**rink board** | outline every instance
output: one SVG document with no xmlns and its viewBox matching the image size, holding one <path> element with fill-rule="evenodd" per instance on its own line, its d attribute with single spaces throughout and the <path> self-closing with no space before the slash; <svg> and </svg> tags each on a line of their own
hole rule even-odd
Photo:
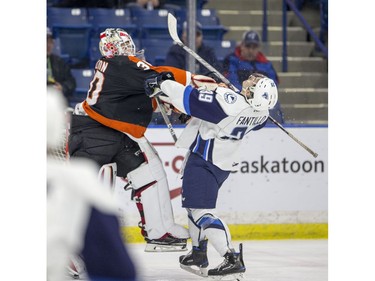
<svg viewBox="0 0 375 281">
<path fill-rule="evenodd" d="M 287 130 L 313 150 L 319 154 L 316 159 L 281 130 L 276 127 L 270 127 L 247 135 L 241 145 L 242 155 L 240 162 L 240 171 L 231 174 L 220 190 L 217 205 L 217 214 L 226 221 L 230 227 L 234 239 L 272 239 L 295 238 L 327 238 L 328 232 L 328 127 L 287 128 Z M 181 180 L 178 173 L 187 150 L 174 147 L 173 140 L 168 129 L 164 128 L 149 128 L 145 135 L 155 146 L 164 164 L 167 175 L 172 197 L 172 204 L 176 222 L 187 226 L 186 212 L 181 206 L 181 198 L 179 194 L 181 186 Z M 134 203 L 130 199 L 130 191 L 123 191 L 124 182 L 118 178 L 116 192 L 124 214 L 123 227 L 130 242 L 142 241 L 137 225 L 139 220 L 139 214 Z M 182 128 L 175 128 L 177 136 L 181 133 Z"/>
</svg>

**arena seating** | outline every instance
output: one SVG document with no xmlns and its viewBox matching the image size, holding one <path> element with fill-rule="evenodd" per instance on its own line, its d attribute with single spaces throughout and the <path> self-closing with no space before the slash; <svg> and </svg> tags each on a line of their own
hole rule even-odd
<svg viewBox="0 0 375 281">
<path fill-rule="evenodd" d="M 69 98 L 69 105 L 74 108 L 75 104 L 84 100 L 87 96 L 87 92 L 89 88 L 90 84 L 91 81 L 94 75 L 94 69 L 89 69 L 84 68 L 86 69 L 72 69 L 71 71 L 76 80 L 76 88 L 71 98 Z"/>
<path fill-rule="evenodd" d="M 131 10 L 132 18 L 133 23 L 140 28 L 141 38 L 169 38 L 167 15 L 168 15 L 168 10 L 162 9 L 154 10 L 136 9 Z"/>
<path fill-rule="evenodd" d="M 226 55 L 233 52 L 236 46 L 237 42 L 234 40 L 216 40 L 218 39 L 213 40 L 205 39 L 204 42 L 207 45 L 213 48 L 214 48 L 217 59 L 222 63 Z"/>
<path fill-rule="evenodd" d="M 132 22 L 131 13 L 129 9 L 118 9 L 96 8 L 88 8 L 88 22 L 92 25 L 93 33 L 97 36 L 101 32 L 107 28 L 111 27 L 116 28 L 122 28 L 128 32 L 132 36 L 137 36 L 136 32 L 138 30 L 136 25 Z"/>
<path fill-rule="evenodd" d="M 173 43 L 174 42 L 170 39 L 161 40 L 156 38 L 152 38 L 150 39 L 142 39 L 141 42 L 141 46 L 145 51 L 145 57 L 146 61 L 147 61 L 153 65 L 157 66 L 159 65 L 163 65 L 166 58 L 166 53 L 167 55 L 168 50 Z"/>
<path fill-rule="evenodd" d="M 81 8 L 67 8 L 47 7 L 47 26 L 51 28 L 54 38 L 58 38 L 60 42 L 60 49 L 61 53 L 69 55 L 69 64 L 73 66 L 83 66 L 87 64 L 89 59 L 89 41 L 92 29 L 92 25 L 88 21 L 88 16 L 87 9 Z"/>
<path fill-rule="evenodd" d="M 167 52 L 172 43 L 168 30 L 167 15 L 169 11 L 176 16 L 179 26 L 179 31 L 181 31 L 183 21 L 186 21 L 186 5 L 185 0 L 171 2 L 165 5 L 166 9 L 149 10 L 143 9 L 131 3 L 124 8 L 119 9 L 103 8 L 66 8 L 50 6 L 47 7 L 47 25 L 53 31 L 53 35 L 58 46 L 55 53 L 59 54 L 69 63 L 71 67 L 80 69 L 87 68 L 93 68 L 97 60 L 101 56 L 98 49 L 99 37 L 100 32 L 109 27 L 119 27 L 125 29 L 132 37 L 138 50 L 144 47 L 147 60 L 154 65 L 159 65 L 163 63 Z M 205 40 L 222 41 L 223 35 L 226 31 L 225 27 L 221 25 L 214 9 L 203 9 L 202 7 L 207 1 L 201 0 L 197 2 L 197 20 L 203 24 L 202 29 Z M 225 50 L 225 46 L 223 48 L 216 46 L 218 54 Z"/>
<path fill-rule="evenodd" d="M 203 34 L 205 39 L 215 39 L 222 40 L 224 35 L 228 30 L 228 29 L 221 25 L 220 22 L 219 18 L 216 14 L 216 11 L 213 9 L 202 9 L 197 11 L 197 21 L 201 23 L 202 27 Z"/>
</svg>

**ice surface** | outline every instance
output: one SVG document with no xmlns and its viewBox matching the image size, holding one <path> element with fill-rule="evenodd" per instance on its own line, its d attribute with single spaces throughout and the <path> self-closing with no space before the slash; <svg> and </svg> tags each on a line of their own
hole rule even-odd
<svg viewBox="0 0 375 281">
<path fill-rule="evenodd" d="M 239 243 L 243 243 L 244 255 L 244 260 L 247 270 L 244 276 L 244 280 L 253 281 L 328 281 L 328 240 L 290 240 L 234 241 L 233 244 L 238 249 Z M 141 243 L 139 244 L 128 244 L 127 246 L 135 264 L 136 264 L 140 281 L 179 281 L 210 280 L 212 279 L 200 277 L 180 269 L 178 261 L 179 256 L 188 252 L 148 253 L 144 252 L 145 244 Z M 218 255 L 211 245 L 208 246 L 209 269 L 215 267 L 222 262 L 223 258 Z M 189 244 L 189 249 L 191 249 L 191 245 Z"/>
</svg>

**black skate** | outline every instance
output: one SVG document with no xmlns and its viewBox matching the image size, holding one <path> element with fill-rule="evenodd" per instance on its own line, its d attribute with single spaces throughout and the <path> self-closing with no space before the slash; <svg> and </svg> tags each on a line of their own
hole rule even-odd
<svg viewBox="0 0 375 281">
<path fill-rule="evenodd" d="M 162 237 L 158 239 L 151 239 L 145 238 L 145 239 L 147 243 L 145 250 L 145 252 L 170 252 L 183 251 L 187 250 L 187 239 L 177 238 L 167 233 L 167 234 Z"/>
<path fill-rule="evenodd" d="M 243 274 L 246 270 L 246 268 L 243 261 L 243 257 L 242 244 L 239 245 L 240 252 L 236 253 L 233 251 L 227 252 L 224 256 L 225 260 L 219 265 L 216 268 L 208 270 L 208 276 L 216 280 L 235 280 L 239 281 L 243 279 Z"/>
<path fill-rule="evenodd" d="M 207 253 L 207 244 L 208 240 L 203 240 L 199 242 L 199 247 L 195 247 L 193 246 L 192 250 L 186 255 L 180 256 L 179 260 L 181 268 L 187 271 L 202 277 L 207 277 L 207 269 L 209 262 L 208 264 Z"/>
</svg>

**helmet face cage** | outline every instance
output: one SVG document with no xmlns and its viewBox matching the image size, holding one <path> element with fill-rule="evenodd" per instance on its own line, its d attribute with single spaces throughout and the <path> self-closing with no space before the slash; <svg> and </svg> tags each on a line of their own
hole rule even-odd
<svg viewBox="0 0 375 281">
<path fill-rule="evenodd" d="M 109 28 L 100 34 L 100 38 L 99 47 L 101 54 L 106 57 L 123 56 L 121 55 L 130 56 L 135 56 L 135 46 L 133 41 L 131 37 L 127 32 L 122 29 L 118 28 L 114 29 L 115 28 Z"/>
<path fill-rule="evenodd" d="M 271 79 L 264 77 L 258 77 L 250 76 L 249 79 L 243 82 L 243 87 L 241 92 L 246 98 L 249 104 L 255 109 L 260 111 L 265 110 L 272 109 L 276 105 L 278 98 L 278 93 L 277 88 L 275 82 Z"/>
</svg>

